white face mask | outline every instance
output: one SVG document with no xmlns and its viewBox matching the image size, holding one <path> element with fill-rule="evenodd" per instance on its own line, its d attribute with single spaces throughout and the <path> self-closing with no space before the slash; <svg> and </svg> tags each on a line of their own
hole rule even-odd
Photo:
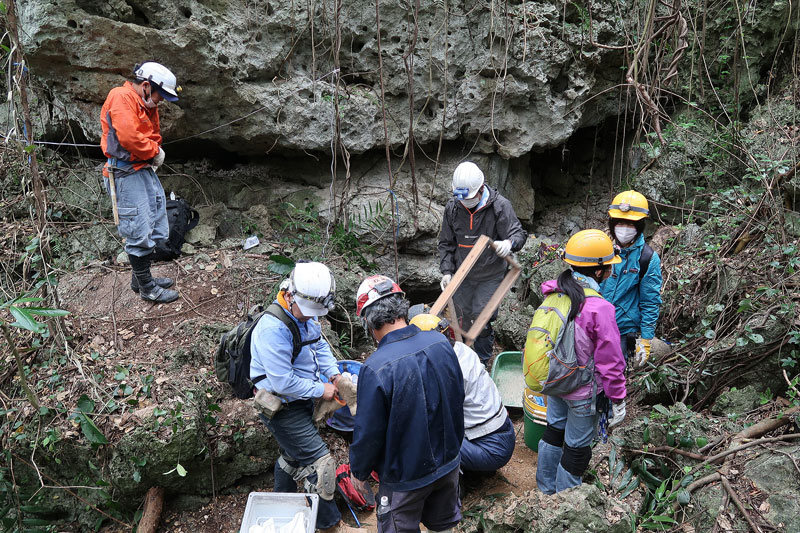
<svg viewBox="0 0 800 533">
<path fill-rule="evenodd" d="M 466 199 L 465 200 L 461 200 L 462 206 L 463 204 L 466 208 L 470 209 L 478 205 L 481 199 L 481 195 L 476 193 L 475 197 Z"/>
<path fill-rule="evenodd" d="M 615 236 L 617 240 L 620 244 L 624 245 L 628 244 L 633 241 L 637 234 L 637 230 L 634 226 L 630 226 L 618 224 L 616 225 L 614 230 Z"/>
</svg>

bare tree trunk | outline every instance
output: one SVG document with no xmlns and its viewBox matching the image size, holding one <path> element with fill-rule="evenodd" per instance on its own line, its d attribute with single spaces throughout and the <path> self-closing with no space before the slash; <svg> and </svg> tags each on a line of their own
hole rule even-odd
<svg viewBox="0 0 800 533">
<path fill-rule="evenodd" d="M 19 37 L 18 20 L 16 10 L 16 0 L 7 0 L 7 12 L 8 30 L 13 49 L 12 59 L 15 69 L 14 82 L 19 88 L 19 98 L 23 113 L 23 117 L 27 146 L 33 146 L 33 129 L 30 114 L 30 108 L 27 96 L 27 85 L 25 61 L 20 44 Z M 28 153 L 31 172 L 31 181 L 33 189 L 36 226 L 41 238 L 46 222 L 46 197 L 38 166 L 35 150 Z"/>
</svg>

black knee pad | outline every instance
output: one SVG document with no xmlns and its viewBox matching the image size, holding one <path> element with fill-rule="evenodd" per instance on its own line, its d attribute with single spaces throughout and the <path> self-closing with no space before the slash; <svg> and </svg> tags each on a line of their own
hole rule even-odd
<svg viewBox="0 0 800 533">
<path fill-rule="evenodd" d="M 575 448 L 565 445 L 560 463 L 563 468 L 572 475 L 581 476 L 588 467 L 592 453 L 590 446 Z"/>
<path fill-rule="evenodd" d="M 555 447 L 560 448 L 564 445 L 564 439 L 565 429 L 558 429 L 549 424 L 548 423 L 541 439 L 545 442 Z"/>
</svg>

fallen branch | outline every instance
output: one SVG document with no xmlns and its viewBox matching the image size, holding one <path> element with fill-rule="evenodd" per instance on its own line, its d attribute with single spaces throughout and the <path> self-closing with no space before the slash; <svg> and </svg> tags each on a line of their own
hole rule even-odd
<svg viewBox="0 0 800 533">
<path fill-rule="evenodd" d="M 666 446 L 658 446 L 651 451 L 656 452 L 665 452 L 674 453 L 688 457 L 697 460 L 706 460 L 707 456 L 696 453 L 683 450 L 674 447 Z"/>
<path fill-rule="evenodd" d="M 159 524 L 164 502 L 164 487 L 151 487 L 146 494 L 142 516 L 137 529 L 138 533 L 156 533 Z"/>
</svg>

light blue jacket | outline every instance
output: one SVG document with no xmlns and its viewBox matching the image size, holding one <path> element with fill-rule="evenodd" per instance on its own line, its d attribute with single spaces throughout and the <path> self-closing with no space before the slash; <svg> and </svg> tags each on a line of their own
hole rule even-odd
<svg viewBox="0 0 800 533">
<path fill-rule="evenodd" d="M 275 317 L 267 314 L 263 315 L 256 325 L 251 338 L 251 355 L 250 378 L 266 374 L 266 378 L 258 382 L 255 386 L 281 396 L 288 401 L 322 397 L 325 387 L 319 376 L 323 375 L 329 378 L 339 373 L 336 361 L 327 342 L 321 338 L 321 328 L 319 322 L 312 319 L 302 323 L 289 313 L 287 313 L 298 325 L 302 341 L 319 338 L 318 342 L 303 347 L 293 365 L 291 361 L 293 345 L 292 334 L 288 327 Z"/>
<path fill-rule="evenodd" d="M 660 256 L 654 251 L 647 271 L 640 283 L 639 274 L 639 260 L 645 243 L 644 236 L 640 234 L 633 245 L 620 251 L 622 262 L 613 266 L 613 275 L 600 284 L 600 292 L 605 299 L 614 304 L 616 311 L 616 321 L 621 335 L 638 332 L 645 339 L 653 339 L 662 301 L 661 294 L 662 277 Z"/>
</svg>

